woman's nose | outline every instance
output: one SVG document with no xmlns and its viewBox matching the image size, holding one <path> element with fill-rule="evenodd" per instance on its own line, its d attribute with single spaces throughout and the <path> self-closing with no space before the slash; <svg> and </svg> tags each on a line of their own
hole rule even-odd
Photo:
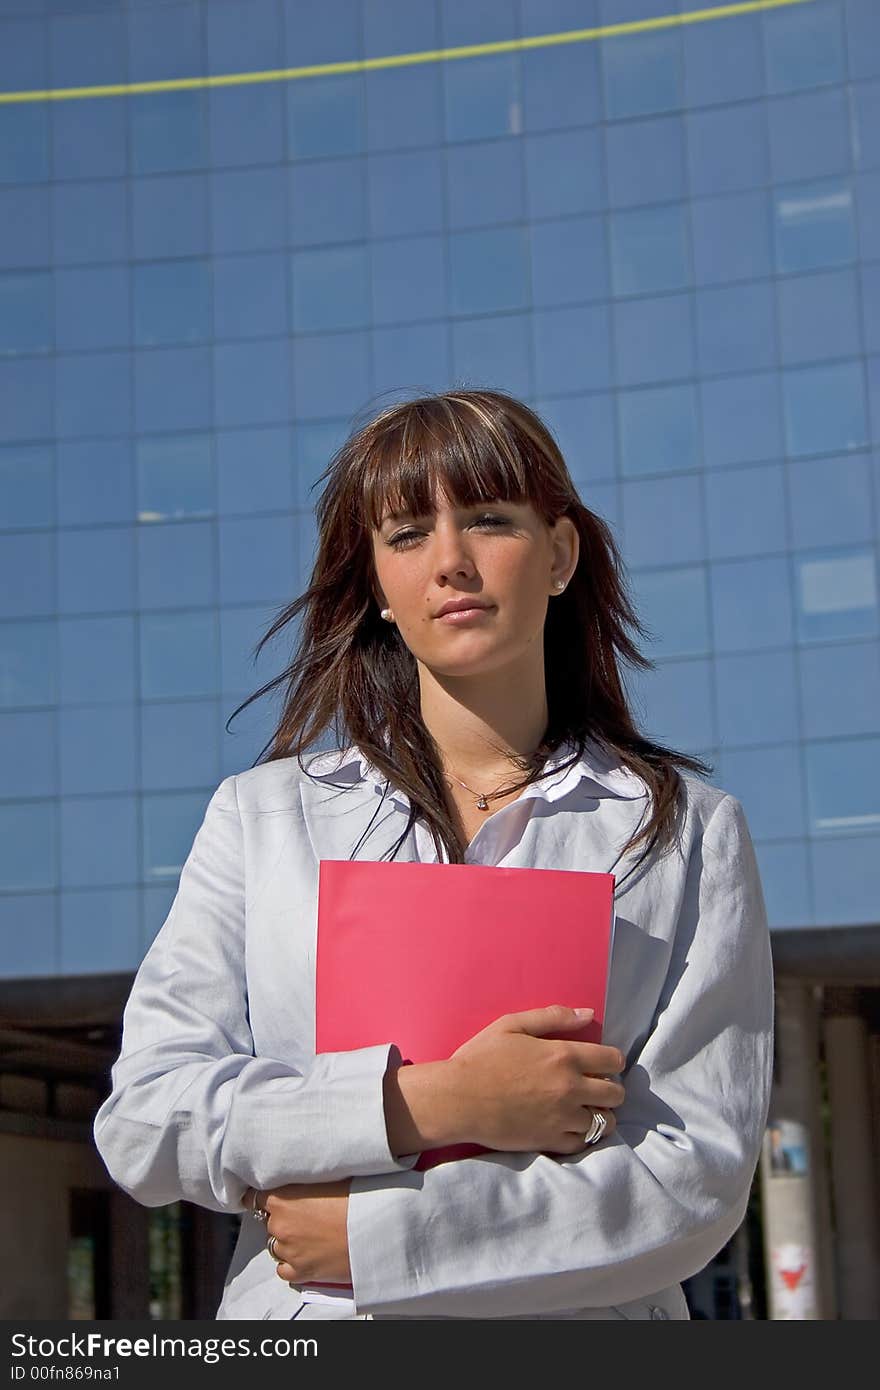
<svg viewBox="0 0 880 1390">
<path fill-rule="evenodd" d="M 474 574 L 474 564 L 469 551 L 465 534 L 460 528 L 452 525 L 444 527 L 436 526 L 434 534 L 434 566 L 437 577 L 469 576 Z"/>
</svg>

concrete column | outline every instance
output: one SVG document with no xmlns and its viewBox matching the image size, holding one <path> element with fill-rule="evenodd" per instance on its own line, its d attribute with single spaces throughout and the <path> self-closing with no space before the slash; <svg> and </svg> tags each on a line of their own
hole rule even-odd
<svg viewBox="0 0 880 1390">
<path fill-rule="evenodd" d="M 839 1314 L 845 1320 L 873 1320 L 880 1317 L 880 1249 L 878 1245 L 878 1186 L 874 1142 L 874 1122 L 871 1088 L 868 1027 L 860 1011 L 858 990 L 838 989 L 826 991 L 825 1048 L 829 1090 L 832 1185 L 834 1201 Z"/>
<path fill-rule="evenodd" d="M 824 1205 L 827 1199 L 823 1140 L 820 1125 L 818 1005 L 813 987 L 798 981 L 781 979 L 776 986 L 775 1070 L 769 1119 L 760 1164 L 760 1171 L 769 1317 L 773 1320 L 819 1320 L 834 1317 L 823 1239 Z"/>
</svg>

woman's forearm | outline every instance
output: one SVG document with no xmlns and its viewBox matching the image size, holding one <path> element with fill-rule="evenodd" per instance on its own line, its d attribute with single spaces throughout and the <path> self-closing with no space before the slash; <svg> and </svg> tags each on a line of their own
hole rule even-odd
<svg viewBox="0 0 880 1390">
<path fill-rule="evenodd" d="M 452 1067 L 445 1060 L 431 1063 L 389 1066 L 384 1077 L 384 1104 L 389 1147 L 395 1157 L 462 1142 L 462 1108 L 456 1090 Z"/>
</svg>

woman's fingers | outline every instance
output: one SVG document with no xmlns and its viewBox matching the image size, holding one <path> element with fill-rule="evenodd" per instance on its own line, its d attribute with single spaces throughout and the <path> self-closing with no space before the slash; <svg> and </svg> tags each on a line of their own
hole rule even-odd
<svg viewBox="0 0 880 1390">
<path fill-rule="evenodd" d="M 620 1106 L 625 1098 L 625 1089 L 620 1083 L 601 1077 L 589 1077 L 584 1079 L 580 1100 L 582 1104 L 604 1109 Z"/>
</svg>

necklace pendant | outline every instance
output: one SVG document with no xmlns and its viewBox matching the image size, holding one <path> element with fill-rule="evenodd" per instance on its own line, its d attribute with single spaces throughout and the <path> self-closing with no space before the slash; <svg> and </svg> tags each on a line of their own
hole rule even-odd
<svg viewBox="0 0 880 1390">
<path fill-rule="evenodd" d="M 484 810 L 488 810 L 488 803 L 485 796 L 481 795 L 477 801 L 477 805 L 478 809 Z"/>
</svg>

